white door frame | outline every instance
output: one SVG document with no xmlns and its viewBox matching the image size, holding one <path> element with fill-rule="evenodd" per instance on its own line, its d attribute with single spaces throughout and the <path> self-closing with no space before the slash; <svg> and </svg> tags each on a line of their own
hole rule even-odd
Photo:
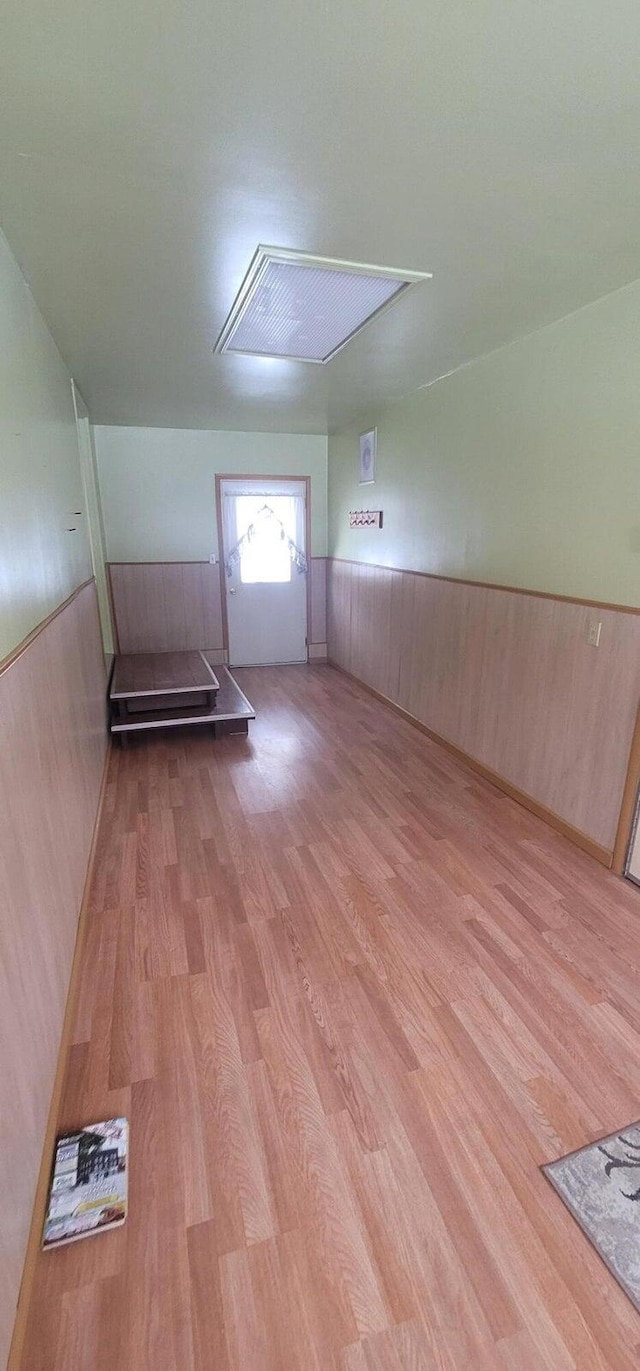
<svg viewBox="0 0 640 1371">
<path fill-rule="evenodd" d="M 225 548 L 222 509 L 222 482 L 227 481 L 265 481 L 277 483 L 299 482 L 305 484 L 305 551 L 308 567 L 306 577 L 306 630 L 307 662 L 309 658 L 309 642 L 311 618 L 311 478 L 307 475 L 291 475 L 259 473 L 233 472 L 216 474 L 215 483 L 216 517 L 218 538 L 223 637 L 223 644 L 227 662 L 229 651 L 229 632 L 227 608 L 227 597 L 224 576 Z"/>
</svg>

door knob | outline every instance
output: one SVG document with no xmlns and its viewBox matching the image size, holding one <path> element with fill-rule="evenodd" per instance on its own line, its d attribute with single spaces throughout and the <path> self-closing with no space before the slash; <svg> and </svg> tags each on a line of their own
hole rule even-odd
<svg viewBox="0 0 640 1371">
<path fill-rule="evenodd" d="M 230 595 L 234 595 L 237 593 L 236 588 L 232 587 L 229 587 L 228 592 Z"/>
</svg>

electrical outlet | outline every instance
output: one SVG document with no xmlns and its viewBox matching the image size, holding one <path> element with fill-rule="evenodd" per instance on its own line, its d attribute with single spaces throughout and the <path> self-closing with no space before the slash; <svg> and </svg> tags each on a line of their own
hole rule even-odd
<svg viewBox="0 0 640 1371">
<path fill-rule="evenodd" d="M 587 628 L 586 637 L 587 644 L 594 647 L 599 647 L 601 630 L 602 625 L 601 621 L 590 621 Z"/>
<path fill-rule="evenodd" d="M 212 565 L 216 565 L 218 560 L 216 554 L 210 554 L 209 557 L 209 563 Z"/>
</svg>

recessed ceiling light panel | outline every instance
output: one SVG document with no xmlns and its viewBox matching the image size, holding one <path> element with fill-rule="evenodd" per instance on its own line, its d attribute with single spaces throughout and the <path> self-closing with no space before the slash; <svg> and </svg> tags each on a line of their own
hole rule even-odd
<svg viewBox="0 0 640 1371">
<path fill-rule="evenodd" d="M 367 324 L 418 282 L 430 277 L 431 273 L 416 273 L 311 256 L 307 254 L 259 246 L 214 350 L 319 363 L 327 363 Z"/>
</svg>

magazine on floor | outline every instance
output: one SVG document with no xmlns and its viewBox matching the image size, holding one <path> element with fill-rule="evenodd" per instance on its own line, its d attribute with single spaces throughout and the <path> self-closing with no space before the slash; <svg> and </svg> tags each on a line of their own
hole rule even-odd
<svg viewBox="0 0 640 1371">
<path fill-rule="evenodd" d="M 89 1126 L 79 1131 L 57 1139 L 54 1165 L 43 1237 L 43 1247 L 48 1248 L 73 1241 L 93 1233 L 107 1230 L 125 1223 L 127 1208 L 127 1177 L 128 1123 L 124 1117 Z"/>
</svg>

